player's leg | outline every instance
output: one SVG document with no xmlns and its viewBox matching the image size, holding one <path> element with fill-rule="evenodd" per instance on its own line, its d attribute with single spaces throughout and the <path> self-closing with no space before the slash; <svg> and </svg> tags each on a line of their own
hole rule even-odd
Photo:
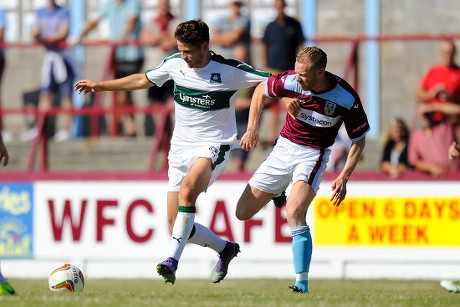
<svg viewBox="0 0 460 307">
<path fill-rule="evenodd" d="M 195 222 L 193 225 L 191 233 L 188 242 L 199 245 L 204 247 L 208 247 L 214 250 L 218 253 L 223 251 L 226 246 L 227 242 L 218 236 L 208 228 L 200 224 Z M 168 192 L 168 222 L 170 233 L 172 233 L 174 224 L 178 213 L 179 202 L 178 199 L 178 192 Z"/>
<path fill-rule="evenodd" d="M 291 157 L 289 152 L 284 146 L 283 142 L 278 142 L 274 145 L 273 149 L 264 161 L 254 173 L 239 200 L 236 209 L 236 215 L 239 220 L 247 220 L 254 216 L 266 203 L 275 196 L 282 194 L 289 185 L 292 179 L 291 168 Z"/>
<path fill-rule="evenodd" d="M 308 274 L 311 261 L 312 251 L 312 240 L 309 226 L 307 224 L 306 215 L 311 202 L 312 202 L 319 188 L 320 183 L 325 173 L 327 163 L 330 152 L 328 149 L 318 149 L 301 146 L 292 143 L 287 146 L 293 148 L 293 153 L 291 157 L 294 168 L 292 172 L 293 184 L 288 198 L 286 204 L 286 210 L 288 223 L 291 229 L 292 239 L 292 245 L 294 268 L 296 275 L 296 281 L 293 287 L 294 292 L 308 293 Z"/>
<path fill-rule="evenodd" d="M 191 234 L 189 238 L 189 242 L 205 247 L 209 247 L 218 253 L 218 260 L 211 274 L 211 281 L 214 283 L 219 283 L 227 275 L 229 263 L 235 258 L 240 251 L 240 246 L 236 243 L 225 240 L 217 235 L 210 229 L 202 225 L 195 222 Z M 225 146 L 220 146 L 217 155 L 213 154 L 212 159 L 213 163 L 212 168 L 212 174 L 208 184 L 208 186 L 212 185 L 219 175 L 223 173 L 227 164 L 229 157 L 229 146 L 223 145 Z"/>
<path fill-rule="evenodd" d="M 240 220 L 245 221 L 250 219 L 272 198 L 274 194 L 272 193 L 262 191 L 257 188 L 252 186 L 248 184 L 242 194 L 237 204 L 236 211 L 236 217 Z"/>
<path fill-rule="evenodd" d="M 172 233 L 173 228 L 177 215 L 179 205 L 178 196 L 179 192 L 171 191 L 169 191 L 167 195 L 167 216 L 170 233 Z"/>
<path fill-rule="evenodd" d="M 287 220 L 291 230 L 292 240 L 292 247 L 294 267 L 296 275 L 296 282 L 292 288 L 296 292 L 308 293 L 308 276 L 312 253 L 312 239 L 309 226 L 307 225 L 306 218 L 307 211 L 310 204 L 317 193 L 304 181 L 298 181 L 293 184 L 291 191 L 286 203 Z"/>
<path fill-rule="evenodd" d="M 171 252 L 169 257 L 164 261 L 157 265 L 157 272 L 164 277 L 165 282 L 175 283 L 175 274 L 181 255 L 190 236 L 193 226 L 196 212 L 195 203 L 200 193 L 206 189 L 212 173 L 211 159 L 207 158 L 198 158 L 193 163 L 183 180 L 178 195 L 178 203 L 177 214 L 172 228 L 171 247 Z M 170 212 L 174 209 L 168 208 L 168 221 Z M 169 198 L 168 203 L 169 206 Z"/>
</svg>

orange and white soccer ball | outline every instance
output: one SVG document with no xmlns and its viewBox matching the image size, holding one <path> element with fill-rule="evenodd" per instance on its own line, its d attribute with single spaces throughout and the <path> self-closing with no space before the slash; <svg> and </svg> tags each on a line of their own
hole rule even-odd
<svg viewBox="0 0 460 307">
<path fill-rule="evenodd" d="M 84 288 L 84 276 L 79 268 L 71 264 L 65 264 L 60 267 L 53 270 L 49 277 L 49 290 L 56 292 L 81 292 Z"/>
</svg>

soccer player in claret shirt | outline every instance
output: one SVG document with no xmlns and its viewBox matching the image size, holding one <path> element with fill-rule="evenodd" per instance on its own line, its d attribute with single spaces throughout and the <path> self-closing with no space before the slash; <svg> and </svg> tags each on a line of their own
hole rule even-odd
<svg viewBox="0 0 460 307">
<path fill-rule="evenodd" d="M 227 163 L 230 150 L 239 146 L 235 116 L 235 93 L 240 89 L 254 86 L 267 79 L 270 74 L 256 70 L 247 64 L 236 60 L 226 59 L 209 50 L 209 27 L 200 20 L 191 20 L 179 24 L 175 32 L 179 53 L 167 57 L 160 65 L 144 74 L 135 74 L 124 78 L 98 82 L 90 80 L 81 80 L 76 83 L 75 90 L 82 93 L 105 91 L 146 89 L 152 86 L 161 86 L 167 81 L 172 79 L 175 84 L 174 94 L 175 106 L 175 125 L 168 157 L 169 166 L 168 175 L 168 222 L 172 233 L 171 242 L 172 249 L 169 257 L 157 265 L 157 271 L 167 282 L 174 283 L 179 260 L 187 242 L 214 249 L 220 256 L 211 276 L 212 283 L 218 283 L 226 276 L 229 263 L 240 251 L 239 244 L 222 239 L 208 228 L 195 222 L 195 204 L 199 195 L 209 187 L 224 170 Z"/>
<path fill-rule="evenodd" d="M 258 85 L 252 98 L 248 128 L 241 140 L 242 149 L 251 150 L 259 143 L 258 132 L 259 119 L 264 105 L 265 97 L 283 97 L 288 113 L 279 137 L 272 151 L 251 178 L 237 204 L 236 215 L 239 220 L 249 220 L 272 198 L 282 194 L 291 182 L 292 187 L 286 203 L 287 220 L 291 230 L 294 268 L 296 275 L 295 285 L 291 286 L 293 292 L 308 293 L 308 275 L 312 252 L 312 238 L 306 220 L 307 211 L 317 192 L 325 171 L 332 145 L 343 122 L 352 144 L 344 166 L 337 178 L 332 183 L 332 194 L 331 201 L 334 206 L 339 206 L 347 194 L 346 185 L 359 161 L 365 145 L 365 134 L 369 131 L 370 127 L 359 96 L 347 82 L 326 70 L 327 56 L 324 51 L 316 47 L 306 47 L 297 54 L 295 69 L 271 76 L 268 80 Z"/>
</svg>

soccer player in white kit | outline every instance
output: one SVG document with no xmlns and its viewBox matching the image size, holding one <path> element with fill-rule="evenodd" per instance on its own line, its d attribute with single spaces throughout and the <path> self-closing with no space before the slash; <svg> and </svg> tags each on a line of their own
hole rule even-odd
<svg viewBox="0 0 460 307">
<path fill-rule="evenodd" d="M 306 222 L 307 211 L 317 192 L 325 171 L 332 145 L 343 122 L 352 143 L 344 168 L 332 183 L 333 193 L 331 199 L 333 205 L 339 206 L 346 194 L 346 184 L 361 157 L 365 144 L 365 135 L 370 128 L 367 118 L 358 95 L 349 84 L 337 76 L 326 71 L 327 57 L 324 51 L 316 47 L 305 47 L 297 56 L 294 70 L 271 76 L 268 80 L 258 85 L 252 98 L 248 128 L 241 140 L 243 150 L 250 150 L 258 144 L 258 125 L 265 97 L 287 97 L 293 99 L 283 99 L 288 112 L 285 123 L 278 139 L 271 152 L 251 178 L 237 204 L 236 215 L 239 220 L 249 220 L 272 198 L 282 194 L 292 181 L 292 188 L 286 203 L 287 220 L 291 230 L 294 268 L 296 275 L 295 284 L 289 288 L 298 293 L 308 293 L 308 275 L 312 252 L 312 240 L 309 227 Z"/>
<path fill-rule="evenodd" d="M 235 94 L 238 90 L 256 85 L 268 78 L 269 73 L 256 70 L 247 64 L 236 60 L 226 59 L 209 50 L 209 27 L 200 20 L 191 20 L 179 24 L 175 32 L 179 53 L 167 57 L 160 65 L 144 74 L 136 74 L 123 78 L 113 80 L 97 82 L 90 80 L 81 80 L 76 83 L 75 90 L 85 94 L 90 92 L 145 89 L 152 86 L 161 86 L 168 80 L 173 80 L 175 84 L 174 94 L 175 106 L 175 125 L 168 157 L 169 166 L 168 173 L 168 222 L 172 233 L 170 257 L 157 265 L 157 271 L 167 282 L 174 283 L 176 279 L 175 275 L 180 257 L 187 242 L 211 248 L 220 254 L 211 276 L 212 283 L 218 283 L 226 276 L 229 263 L 239 252 L 239 244 L 222 239 L 206 227 L 195 222 L 195 203 L 200 193 L 206 190 L 224 170 L 227 163 L 230 150 L 239 146 L 235 115 Z"/>
<path fill-rule="evenodd" d="M 14 295 L 15 291 L 13 287 L 9 283 L 6 279 L 1 272 L 1 266 L 0 269 L 0 295 Z M 3 140 L 1 133 L 0 134 L 0 164 L 3 160 L 3 165 L 5 166 L 8 164 L 9 158 L 8 152 Z"/>
</svg>

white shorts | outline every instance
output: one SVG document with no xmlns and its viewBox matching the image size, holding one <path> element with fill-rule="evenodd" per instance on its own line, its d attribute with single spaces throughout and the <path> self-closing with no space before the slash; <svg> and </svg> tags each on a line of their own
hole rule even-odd
<svg viewBox="0 0 460 307">
<path fill-rule="evenodd" d="M 168 182 L 168 191 L 173 192 L 179 192 L 181 184 L 188 171 L 196 160 L 198 158 L 211 158 L 213 169 L 211 178 L 208 186 L 211 186 L 218 176 L 223 173 L 228 162 L 228 158 L 231 146 L 227 145 L 216 144 L 218 145 L 199 146 L 191 148 L 171 148 L 168 154 L 168 161 L 169 165 L 168 174 L 169 181 Z"/>
<path fill-rule="evenodd" d="M 330 149 L 319 149 L 293 143 L 287 139 L 280 136 L 269 155 L 256 171 L 249 181 L 249 185 L 262 191 L 279 195 L 288 187 L 291 182 L 294 183 L 300 180 L 304 181 L 312 187 L 315 192 L 317 192 L 321 181 L 325 173 L 326 168 L 330 153 Z"/>
</svg>

